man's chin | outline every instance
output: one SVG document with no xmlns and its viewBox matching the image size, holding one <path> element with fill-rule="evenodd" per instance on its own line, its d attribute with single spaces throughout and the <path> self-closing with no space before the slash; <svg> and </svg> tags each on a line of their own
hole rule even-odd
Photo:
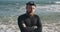
<svg viewBox="0 0 60 32">
<path fill-rule="evenodd" d="M 31 14 L 33 12 L 28 12 L 26 13 Z"/>
<path fill-rule="evenodd" d="M 30 14 L 34 14 L 32 13 L 27 13 Z"/>
</svg>

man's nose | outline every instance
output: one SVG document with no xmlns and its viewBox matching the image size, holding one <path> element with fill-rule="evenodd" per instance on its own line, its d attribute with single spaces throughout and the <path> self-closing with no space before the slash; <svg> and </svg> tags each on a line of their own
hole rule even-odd
<svg viewBox="0 0 60 32">
<path fill-rule="evenodd" d="M 31 9 L 32 10 L 33 10 L 32 6 Z"/>
</svg>

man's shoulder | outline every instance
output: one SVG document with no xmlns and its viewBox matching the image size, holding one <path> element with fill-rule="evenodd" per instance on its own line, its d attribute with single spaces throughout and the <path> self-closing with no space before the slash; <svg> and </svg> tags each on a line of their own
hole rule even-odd
<svg viewBox="0 0 60 32">
<path fill-rule="evenodd" d="M 26 16 L 26 14 L 23 14 L 18 17 L 18 18 L 22 18 Z"/>
<path fill-rule="evenodd" d="M 36 15 L 34 16 L 39 18 L 39 15 L 34 14 Z"/>
<path fill-rule="evenodd" d="M 40 20 L 40 16 L 39 15 L 35 15 L 35 17 L 39 20 Z"/>
<path fill-rule="evenodd" d="M 27 14 L 23 14 L 18 17 L 22 17 L 26 15 Z"/>
</svg>

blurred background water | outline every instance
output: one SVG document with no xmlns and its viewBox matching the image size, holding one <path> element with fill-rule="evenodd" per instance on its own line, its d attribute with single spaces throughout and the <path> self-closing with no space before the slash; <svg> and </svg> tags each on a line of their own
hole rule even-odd
<svg viewBox="0 0 60 32">
<path fill-rule="evenodd" d="M 30 0 L 24 0 L 26 1 L 22 0 L 0 0 L 0 32 L 20 32 L 17 22 L 19 21 L 17 21 L 18 17 L 19 16 L 25 13 L 26 9 L 25 8 L 26 5 L 25 5 L 28 1 L 32 1 Z M 60 32 L 60 4 L 59 0 L 32 0 L 35 1 L 36 5 L 37 5 L 36 8 L 35 14 L 39 15 L 40 16 L 43 27 L 43 30 L 41 31 L 46 32 Z"/>
</svg>

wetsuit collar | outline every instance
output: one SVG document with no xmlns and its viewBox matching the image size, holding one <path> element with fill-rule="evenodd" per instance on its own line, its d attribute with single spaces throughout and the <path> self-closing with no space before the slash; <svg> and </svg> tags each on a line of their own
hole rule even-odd
<svg viewBox="0 0 60 32">
<path fill-rule="evenodd" d="M 35 15 L 35 14 L 32 16 L 27 13 L 26 14 L 27 16 L 32 17 Z"/>
</svg>

